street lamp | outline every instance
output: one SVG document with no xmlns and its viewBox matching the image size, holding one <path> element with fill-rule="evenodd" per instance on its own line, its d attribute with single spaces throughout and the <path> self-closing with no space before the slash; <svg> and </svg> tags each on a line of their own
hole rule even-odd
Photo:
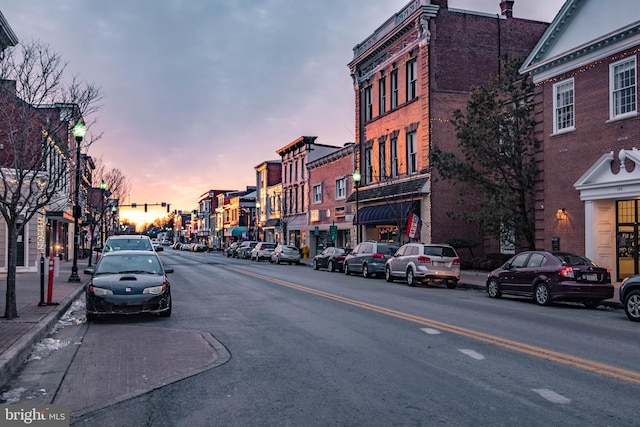
<svg viewBox="0 0 640 427">
<path fill-rule="evenodd" d="M 78 267 L 77 263 L 78 259 L 79 241 L 79 224 L 78 224 L 81 211 L 79 204 L 80 178 L 80 153 L 81 143 L 86 132 L 86 128 L 80 120 L 72 130 L 76 143 L 76 168 L 75 191 L 75 201 L 73 210 L 74 222 L 74 250 L 72 270 L 71 274 L 68 280 L 70 282 L 80 282 L 80 278 L 78 274 Z"/>
<path fill-rule="evenodd" d="M 100 226 L 100 245 L 101 249 L 104 244 L 104 222 L 105 216 L 104 205 L 104 201 L 106 186 L 106 184 L 104 180 L 102 180 L 99 189 L 100 187 L 101 195 L 101 203 Z"/>
<path fill-rule="evenodd" d="M 354 181 L 356 200 L 356 210 L 355 214 L 356 234 L 356 244 L 359 244 L 361 239 L 361 231 L 359 221 L 359 188 L 361 180 L 361 174 L 356 170 L 352 175 L 353 183 Z"/>
</svg>

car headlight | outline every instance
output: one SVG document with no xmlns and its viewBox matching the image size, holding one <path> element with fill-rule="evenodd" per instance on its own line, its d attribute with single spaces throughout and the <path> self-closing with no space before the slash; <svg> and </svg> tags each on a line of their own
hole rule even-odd
<svg viewBox="0 0 640 427">
<path fill-rule="evenodd" d="M 97 296 L 113 295 L 113 293 L 110 289 L 106 289 L 93 286 L 90 286 L 89 289 L 90 292 Z"/>
<path fill-rule="evenodd" d="M 156 294 L 154 295 L 160 294 L 166 289 L 166 285 L 164 283 L 163 285 L 146 288 L 143 290 L 143 294 Z"/>
</svg>

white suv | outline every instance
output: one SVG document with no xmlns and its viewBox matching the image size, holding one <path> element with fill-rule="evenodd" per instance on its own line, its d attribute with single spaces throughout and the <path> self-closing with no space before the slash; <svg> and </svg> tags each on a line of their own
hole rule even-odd
<svg viewBox="0 0 640 427">
<path fill-rule="evenodd" d="M 399 248 L 397 252 L 385 264 L 385 277 L 388 282 L 392 282 L 396 278 L 406 279 L 408 286 L 415 286 L 423 281 L 438 282 L 444 282 L 449 289 L 455 289 L 460 279 L 460 272 L 461 260 L 453 247 L 443 244 L 408 243 Z"/>
</svg>

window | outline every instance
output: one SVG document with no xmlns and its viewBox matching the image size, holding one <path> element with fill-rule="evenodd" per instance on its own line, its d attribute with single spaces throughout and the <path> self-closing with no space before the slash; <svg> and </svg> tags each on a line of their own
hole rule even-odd
<svg viewBox="0 0 640 427">
<path fill-rule="evenodd" d="M 297 182 L 298 178 L 298 162 L 296 159 L 295 164 L 295 171 L 294 178 Z"/>
<path fill-rule="evenodd" d="M 407 102 L 412 100 L 417 97 L 417 62 L 415 58 L 410 61 L 406 63 L 406 88 Z"/>
<path fill-rule="evenodd" d="M 386 110 L 386 79 L 383 77 L 379 79 L 378 84 L 379 106 L 379 115 L 385 114 Z"/>
<path fill-rule="evenodd" d="M 365 169 L 365 173 L 363 179 L 365 184 L 368 184 L 372 182 L 373 171 L 372 168 L 372 162 L 373 150 L 371 146 L 370 146 L 365 149 L 365 166 L 364 164 Z"/>
<path fill-rule="evenodd" d="M 367 86 L 364 90 L 364 121 L 368 121 L 372 119 L 372 88 L 371 86 Z"/>
<path fill-rule="evenodd" d="M 336 200 L 342 199 L 346 198 L 346 188 L 347 178 L 343 177 L 336 180 L 336 197 L 335 195 Z"/>
<path fill-rule="evenodd" d="M 391 151 L 390 155 L 391 165 L 391 173 L 389 177 L 394 178 L 398 176 L 398 156 L 397 137 L 393 137 L 392 139 L 391 137 L 391 145 L 390 149 Z"/>
<path fill-rule="evenodd" d="M 407 174 L 412 174 L 417 172 L 417 149 L 416 132 L 414 131 L 406 134 L 406 139 L 407 161 Z"/>
<path fill-rule="evenodd" d="M 575 97 L 574 92 L 574 79 L 569 79 L 569 80 L 558 83 L 553 86 L 554 98 L 554 133 L 574 129 L 575 123 L 575 108 L 574 101 Z"/>
<path fill-rule="evenodd" d="M 322 201 L 322 184 L 317 184 L 313 186 L 313 202 L 316 203 L 321 203 Z"/>
<path fill-rule="evenodd" d="M 396 108 L 398 105 L 398 78 L 397 69 L 396 69 L 392 71 L 390 75 L 391 81 L 390 94 L 391 92 L 391 109 Z"/>
<path fill-rule="evenodd" d="M 379 163 L 378 168 L 379 176 L 379 180 L 383 180 L 387 177 L 386 164 L 386 144 L 385 140 L 380 140 L 378 146 L 378 151 Z"/>
<path fill-rule="evenodd" d="M 614 119 L 637 112 L 637 103 L 636 99 L 637 95 L 636 84 L 636 57 L 630 58 L 610 64 L 610 103 L 611 107 L 610 118 Z"/>
</svg>

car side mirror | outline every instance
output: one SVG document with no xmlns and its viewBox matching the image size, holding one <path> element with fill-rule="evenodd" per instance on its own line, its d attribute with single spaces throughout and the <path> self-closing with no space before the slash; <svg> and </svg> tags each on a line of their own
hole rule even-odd
<svg viewBox="0 0 640 427">
<path fill-rule="evenodd" d="M 95 271 L 93 268 L 88 268 L 84 269 L 84 274 L 93 275 Z"/>
<path fill-rule="evenodd" d="M 512 267 L 513 266 L 509 263 L 505 263 L 503 267 L 503 269 L 508 270 L 510 270 Z"/>
<path fill-rule="evenodd" d="M 173 273 L 174 271 L 175 270 L 171 268 L 169 269 L 165 269 L 165 273 L 167 274 L 169 273 Z"/>
</svg>

